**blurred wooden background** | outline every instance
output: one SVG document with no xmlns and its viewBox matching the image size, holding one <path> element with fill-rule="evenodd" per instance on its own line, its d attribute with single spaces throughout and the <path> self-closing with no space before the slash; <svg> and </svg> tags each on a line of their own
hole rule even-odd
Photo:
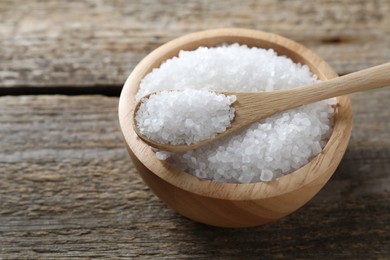
<svg viewBox="0 0 390 260">
<path fill-rule="evenodd" d="M 211 227 L 189 221 L 168 208 L 154 196 L 142 182 L 127 155 L 118 130 L 117 110 L 118 96 L 125 79 L 139 61 L 154 48 L 178 36 L 199 30 L 223 27 L 241 27 L 263 30 L 279 34 L 302 43 L 324 58 L 340 75 L 390 61 L 390 0 L 290 1 L 242 1 L 236 0 L 204 1 L 119 1 L 0 0 L 0 259 L 47 259 L 76 257 L 89 258 L 163 258 L 250 259 L 255 258 L 346 259 L 385 259 L 390 257 L 390 90 L 384 89 L 351 95 L 354 108 L 354 128 L 349 148 L 337 171 L 325 188 L 310 202 L 297 212 L 273 224 L 249 229 L 226 229 Z"/>
</svg>

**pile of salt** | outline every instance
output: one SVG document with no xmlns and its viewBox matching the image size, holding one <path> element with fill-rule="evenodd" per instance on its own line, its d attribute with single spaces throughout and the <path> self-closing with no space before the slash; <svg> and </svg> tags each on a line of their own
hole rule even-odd
<svg viewBox="0 0 390 260">
<path fill-rule="evenodd" d="M 184 153 L 172 154 L 160 151 L 155 154 L 160 159 L 167 159 L 180 168 L 200 178 L 204 178 L 222 182 L 237 183 L 248 183 L 262 181 L 269 181 L 289 173 L 301 167 L 322 150 L 331 132 L 332 118 L 334 110 L 335 99 L 329 99 L 286 111 L 272 116 L 252 125 L 247 129 L 232 136 Z M 291 88 L 315 82 L 318 78 L 309 71 L 307 66 L 294 63 L 290 58 L 279 56 L 271 49 L 249 48 L 244 45 L 234 44 L 212 48 L 201 47 L 193 51 L 181 51 L 178 57 L 167 60 L 157 69 L 148 74 L 142 81 L 137 96 L 137 100 L 154 91 L 171 90 L 215 90 L 236 92 L 269 91 Z M 198 113 L 204 120 L 207 116 L 207 105 L 197 107 Z M 187 106 L 193 102 L 193 96 L 189 95 L 179 107 Z M 169 109 L 169 105 L 159 104 L 159 109 Z M 209 128 L 203 123 L 199 123 L 199 129 Z M 195 133 L 195 137 L 192 142 L 204 133 Z M 182 141 L 187 142 L 188 135 L 184 134 Z M 175 113 L 181 114 L 181 109 L 176 109 Z M 188 122 L 192 126 L 197 127 Z"/>
<path fill-rule="evenodd" d="M 137 111 L 135 119 L 137 123 L 137 127 L 141 134 L 158 143 L 183 144 L 189 144 L 198 142 L 215 136 L 216 134 L 224 132 L 230 123 L 234 116 L 234 108 L 229 106 L 236 100 L 235 96 L 227 96 L 204 90 L 187 89 L 180 91 L 163 91 L 152 95 L 147 98 L 141 99 L 141 103 Z"/>
</svg>

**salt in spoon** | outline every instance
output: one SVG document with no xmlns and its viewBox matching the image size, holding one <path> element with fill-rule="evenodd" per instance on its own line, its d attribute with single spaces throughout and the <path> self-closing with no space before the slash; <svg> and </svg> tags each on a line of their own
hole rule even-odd
<svg viewBox="0 0 390 260">
<path fill-rule="evenodd" d="M 235 115 L 230 127 L 223 132 L 218 134 L 214 137 L 191 144 L 182 144 L 176 145 L 159 143 L 149 139 L 140 132 L 135 121 L 134 128 L 136 133 L 143 141 L 151 146 L 161 150 L 175 153 L 188 151 L 208 144 L 216 140 L 227 136 L 248 126 L 253 123 L 277 113 L 303 105 L 326 99 L 333 97 L 349 94 L 356 92 L 384 87 L 390 85 L 390 62 L 332 79 L 308 85 L 290 89 L 267 92 L 223 92 L 213 91 L 216 93 L 221 93 L 225 95 L 234 95 L 238 98 L 232 105 L 235 109 Z M 141 102 L 139 101 L 135 107 L 133 117 L 134 118 Z M 143 98 L 147 98 L 155 92 Z"/>
</svg>

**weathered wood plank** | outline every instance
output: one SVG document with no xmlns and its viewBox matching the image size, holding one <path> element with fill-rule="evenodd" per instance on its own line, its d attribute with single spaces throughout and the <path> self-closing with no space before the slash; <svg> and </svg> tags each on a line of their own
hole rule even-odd
<svg viewBox="0 0 390 260">
<path fill-rule="evenodd" d="M 238 258 L 242 259 L 259 258 L 322 258 L 343 259 L 387 258 L 390 254 L 390 173 L 390 112 L 387 108 L 390 92 L 384 89 L 354 95 L 355 128 L 347 153 L 335 175 L 322 191 L 307 205 L 297 212 L 282 220 L 262 227 L 247 229 L 225 229 L 206 226 L 189 221 L 170 210 L 148 190 L 137 175 L 127 155 L 118 130 L 116 110 L 118 99 L 98 96 L 34 96 L 0 97 L 0 231 L 0 258 L 6 259 L 87 257 L 96 258 L 130 257 L 157 258 Z"/>
<path fill-rule="evenodd" d="M 279 0 L 253 1 L 230 0 L 216 1 L 175 1 L 171 0 L 161 1 L 97 1 L 83 0 L 79 1 L 1 0 L 0 8 L 0 87 L 31 86 L 55 87 L 60 86 L 98 86 L 113 85 L 120 87 L 137 62 L 154 48 L 171 39 L 190 32 L 219 27 L 243 27 L 264 30 L 280 34 L 298 41 L 311 48 L 331 64 L 338 73 L 342 74 L 390 61 L 390 1 L 386 0 L 367 1 L 363 0 L 354 1 L 348 0 L 303 1 L 299 0 L 287 1 Z"/>
</svg>

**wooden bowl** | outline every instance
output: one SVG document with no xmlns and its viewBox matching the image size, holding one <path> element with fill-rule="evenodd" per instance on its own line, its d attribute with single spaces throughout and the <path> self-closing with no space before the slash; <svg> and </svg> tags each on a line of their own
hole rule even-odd
<svg viewBox="0 0 390 260">
<path fill-rule="evenodd" d="M 187 35 L 173 40 L 163 45 L 152 52 L 139 63 L 128 78 L 121 93 L 119 104 L 119 117 L 120 125 L 127 149 L 134 164 L 145 182 L 156 195 L 169 206 L 181 214 L 195 221 L 211 225 L 225 227 L 243 227 L 256 226 L 277 220 L 291 213 L 301 207 L 315 195 L 326 183 L 332 175 L 342 158 L 347 146 L 351 132 L 352 124 L 352 113 L 350 101 L 347 96 L 337 97 L 338 105 L 334 117 L 334 128 L 329 140 L 323 151 L 306 165 L 292 173 L 267 183 L 239 184 L 233 184 L 221 183 L 209 180 L 202 180 L 187 173 L 164 161 L 158 160 L 150 147 L 138 138 L 133 129 L 133 120 L 132 116 L 135 103 L 135 96 L 138 90 L 140 82 L 153 68 L 157 68 L 164 60 L 178 55 L 179 50 L 192 50 L 200 46 L 215 46 L 224 43 L 236 43 L 245 44 L 251 47 L 272 48 L 280 55 L 286 55 L 296 62 L 307 64 L 313 73 L 323 80 L 333 78 L 338 76 L 335 72 L 325 61 L 303 46 L 293 41 L 274 34 L 259 31 L 244 29 L 230 28 L 203 31 Z"/>
</svg>

